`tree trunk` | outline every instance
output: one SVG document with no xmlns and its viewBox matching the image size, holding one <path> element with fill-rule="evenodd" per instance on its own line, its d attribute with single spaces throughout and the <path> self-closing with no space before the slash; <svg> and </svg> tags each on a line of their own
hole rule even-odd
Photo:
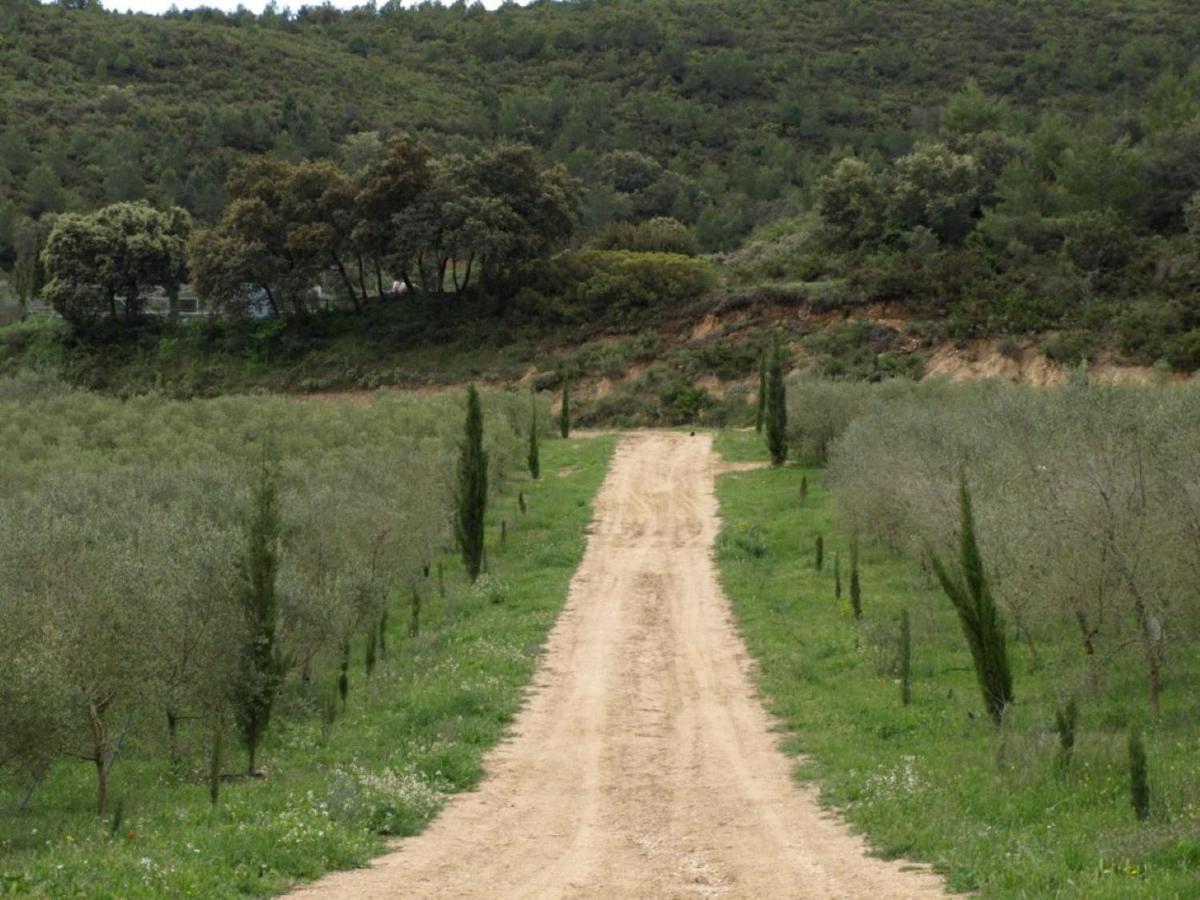
<svg viewBox="0 0 1200 900">
<path fill-rule="evenodd" d="M 280 310 L 270 286 L 263 284 L 263 288 L 267 296 L 271 310 L 276 317 L 280 317 Z"/>
<path fill-rule="evenodd" d="M 362 253 L 356 253 L 360 289 L 361 293 L 361 298 L 364 303 L 368 300 L 368 295 L 365 280 L 365 268 Z"/>
<path fill-rule="evenodd" d="M 415 294 L 414 287 L 407 267 L 401 268 L 401 279 L 405 286 L 407 293 L 411 296 Z"/>
<path fill-rule="evenodd" d="M 361 313 L 362 309 L 361 305 L 356 295 L 351 279 L 340 258 L 334 253 L 332 257 L 343 283 L 355 312 Z"/>
<path fill-rule="evenodd" d="M 376 278 L 378 296 L 381 302 L 385 299 L 385 294 L 382 276 L 382 271 L 378 255 L 374 256 L 372 260 Z"/>
<path fill-rule="evenodd" d="M 97 815 L 103 815 L 106 809 L 108 788 L 108 778 L 111 760 L 109 741 L 104 716 L 104 712 L 108 704 L 104 702 L 89 701 L 88 709 L 93 741 L 93 759 L 97 773 Z"/>
<path fill-rule="evenodd" d="M 465 292 L 469 287 L 471 279 L 473 265 L 475 258 L 475 253 L 469 255 L 463 282 L 462 289 Z"/>
</svg>

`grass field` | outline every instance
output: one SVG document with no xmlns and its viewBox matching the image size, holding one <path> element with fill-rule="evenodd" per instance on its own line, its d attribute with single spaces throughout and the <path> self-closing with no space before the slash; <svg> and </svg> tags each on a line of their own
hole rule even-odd
<svg viewBox="0 0 1200 900">
<path fill-rule="evenodd" d="M 727 474 L 719 479 L 718 494 L 724 523 L 716 558 L 748 648 L 759 664 L 758 682 L 770 710 L 780 718 L 786 752 L 803 755 L 797 777 L 819 781 L 824 802 L 837 807 L 880 853 L 932 863 L 954 889 L 1007 897 L 1195 897 L 1200 889 L 1200 707 L 1186 686 L 1197 678 L 1195 661 L 1176 677 L 1159 718 L 1144 722 L 1153 803 L 1149 821 L 1137 823 L 1130 805 L 1126 742 L 1129 725 L 1144 714 L 1144 689 L 1135 667 L 1110 679 L 1100 693 L 1082 696 L 1073 765 L 1064 773 L 1057 768 L 1054 710 L 1065 688 L 1054 660 L 1071 649 L 1049 642 L 1035 671 L 1017 641 L 1010 641 L 1016 700 L 1003 736 L 986 719 L 964 640 L 949 602 L 911 562 L 870 544 L 862 547 L 863 620 L 855 624 L 849 605 L 848 541 L 820 469 L 791 466 Z M 896 668 L 900 609 L 908 608 L 912 624 L 912 704 L 902 707 Z M 751 432 L 723 432 L 717 447 L 730 460 L 768 459 L 759 437 Z M 835 599 L 834 554 L 840 555 L 843 597 Z M 824 569 L 815 570 L 815 538 L 824 537 Z M 805 500 L 798 493 L 802 476 L 809 482 Z"/>
<path fill-rule="evenodd" d="M 106 897 L 265 896 L 333 869 L 358 865 L 383 848 L 386 834 L 407 835 L 421 830 L 450 794 L 473 787 L 480 779 L 482 754 L 500 739 L 516 711 L 584 547 L 593 496 L 604 474 L 613 438 L 544 442 L 541 482 L 517 476 L 491 514 L 488 538 L 489 571 L 473 589 L 466 584 L 456 557 L 444 558 L 446 597 L 438 598 L 436 569 L 426 593 L 419 637 L 410 638 L 408 597 L 393 596 L 387 656 L 366 680 L 361 647 L 355 647 L 347 709 L 330 728 L 325 726 L 315 694 L 290 681 L 263 751 L 267 779 L 228 781 L 216 808 L 210 807 L 202 770 L 172 776 L 163 759 L 120 758 L 113 771 L 112 795 L 120 812 L 98 820 L 93 811 L 93 774 L 85 763 L 58 765 L 37 792 L 27 813 L 13 813 L 15 796 L 6 792 L 0 819 L 0 894 Z M 517 490 L 526 494 L 528 514 L 518 510 Z M 240 767 L 240 754 L 232 748 L 229 772 Z M 507 520 L 507 541 L 500 543 L 500 521 Z"/>
</svg>

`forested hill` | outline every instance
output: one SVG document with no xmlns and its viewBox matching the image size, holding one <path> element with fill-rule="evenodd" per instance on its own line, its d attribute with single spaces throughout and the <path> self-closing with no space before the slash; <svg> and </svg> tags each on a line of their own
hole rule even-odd
<svg viewBox="0 0 1200 900">
<path fill-rule="evenodd" d="M 756 224 L 796 211 L 833 158 L 851 151 L 868 159 L 894 159 L 937 130 L 947 102 L 970 78 L 1030 126 L 1046 110 L 1083 124 L 1104 120 L 1113 137 L 1127 133 L 1134 141 L 1196 110 L 1200 21 L 1190 0 L 906 0 L 613 0 L 508 6 L 492 13 L 475 4 L 365 7 L 349 12 L 307 7 L 292 15 L 193 11 L 158 17 L 106 13 L 90 0 L 43 6 L 34 0 L 2 0 L 0 21 L 0 267 L 8 255 L 12 219 L 145 197 L 160 204 L 179 203 L 203 221 L 213 219 L 225 203 L 224 178 L 237 159 L 250 154 L 351 157 L 363 132 L 407 130 L 438 150 L 470 150 L 503 137 L 527 141 L 563 163 L 588 186 L 584 224 L 670 214 L 691 226 L 706 249 L 732 247 Z M 663 168 L 633 166 L 621 149 L 647 154 Z"/>
</svg>

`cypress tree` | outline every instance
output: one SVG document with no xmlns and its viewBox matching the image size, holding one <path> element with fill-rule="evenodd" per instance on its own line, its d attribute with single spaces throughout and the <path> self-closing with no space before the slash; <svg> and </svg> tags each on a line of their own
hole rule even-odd
<svg viewBox="0 0 1200 900">
<path fill-rule="evenodd" d="M 808 492 L 808 484 L 806 475 L 802 475 L 799 490 L 799 494 L 801 501 L 806 500 Z"/>
<path fill-rule="evenodd" d="M 458 472 L 455 531 L 465 568 L 472 583 L 478 578 L 483 562 L 484 540 L 484 523 L 487 500 L 487 453 L 483 448 L 483 419 L 478 393 L 473 385 L 468 388 L 467 411 L 464 429 L 464 439 L 461 445 Z"/>
<path fill-rule="evenodd" d="M 765 423 L 766 439 L 773 466 L 780 466 L 785 462 L 788 454 L 786 427 L 786 389 L 783 373 L 783 355 L 781 347 L 777 342 L 771 356 L 767 376 Z"/>
<path fill-rule="evenodd" d="M 903 608 L 900 615 L 900 633 L 899 666 L 902 705 L 907 706 L 911 701 L 911 632 L 909 614 L 907 608 Z"/>
<path fill-rule="evenodd" d="M 338 693 L 344 706 L 348 698 L 349 684 L 348 675 L 350 659 L 350 644 L 348 640 L 342 642 L 339 664 Z"/>
<path fill-rule="evenodd" d="M 765 351 L 760 351 L 758 361 L 758 386 L 756 420 L 755 427 L 756 432 L 761 434 L 763 429 L 766 407 L 767 385 L 767 371 Z"/>
<path fill-rule="evenodd" d="M 1055 714 L 1055 729 L 1059 738 L 1058 767 L 1063 770 L 1069 768 L 1073 753 L 1078 715 L 1077 701 L 1071 697 L 1063 708 L 1057 708 Z"/>
<path fill-rule="evenodd" d="M 851 546 L 850 600 L 852 610 L 855 620 L 861 620 L 862 614 L 861 591 L 859 569 L 859 547 L 857 535 L 852 539 Z"/>
<path fill-rule="evenodd" d="M 518 491 L 518 503 L 519 509 L 522 515 L 527 514 L 527 505 L 523 491 Z"/>
<path fill-rule="evenodd" d="M 1131 801 L 1137 819 L 1142 822 L 1148 818 L 1150 810 L 1150 790 L 1149 786 L 1146 754 L 1140 730 L 1135 727 L 1130 730 L 1128 746 L 1130 775 Z"/>
<path fill-rule="evenodd" d="M 378 640 L 376 628 L 373 624 L 367 631 L 366 637 L 364 662 L 366 678 L 370 679 L 373 673 L 376 663 L 377 640 Z"/>
<path fill-rule="evenodd" d="M 219 716 L 215 719 L 212 733 L 209 760 L 208 784 L 210 804 L 214 806 L 218 803 L 220 790 L 224 751 L 224 718 Z"/>
<path fill-rule="evenodd" d="M 835 550 L 834 567 L 835 593 L 835 599 L 840 600 L 842 593 L 842 585 L 840 571 L 840 552 Z"/>
<path fill-rule="evenodd" d="M 540 476 L 540 462 L 537 431 L 537 415 L 536 396 L 531 394 L 531 415 L 527 461 L 528 469 L 533 480 L 538 480 Z M 523 510 L 523 494 L 522 497 L 522 512 Z"/>
<path fill-rule="evenodd" d="M 815 569 L 819 572 L 823 569 L 823 535 L 817 534 L 815 541 Z"/>
<path fill-rule="evenodd" d="M 388 604 L 385 600 L 380 616 L 377 632 L 378 640 L 378 647 L 380 656 L 386 659 L 388 654 L 387 641 L 387 631 L 389 616 Z"/>
<path fill-rule="evenodd" d="M 569 377 L 564 374 L 562 382 L 562 400 L 560 412 L 560 430 L 561 436 L 564 440 L 569 437 L 570 429 L 569 394 Z"/>
<path fill-rule="evenodd" d="M 501 522 L 500 539 L 500 543 L 501 547 L 506 546 L 507 538 L 507 520 L 503 518 Z"/>
<path fill-rule="evenodd" d="M 242 649 L 240 673 L 235 689 L 236 720 L 248 753 L 248 773 L 254 775 L 258 747 L 267 729 L 274 700 L 282 677 L 284 666 L 276 646 L 279 611 L 276 584 L 279 566 L 279 546 L 281 527 L 276 476 L 271 466 L 264 460 L 253 494 L 251 514 L 246 525 L 246 547 L 239 567 L 241 576 L 237 596 L 247 625 L 247 640 Z"/>
<path fill-rule="evenodd" d="M 935 554 L 931 553 L 931 561 L 936 577 L 955 608 L 970 649 L 977 678 L 988 713 L 997 725 L 1001 723 L 1005 709 L 1013 701 L 1013 684 L 1008 659 L 1003 619 L 991 593 L 977 541 L 970 497 L 964 473 L 960 475 L 959 494 L 960 516 L 959 554 L 961 571 L 952 574 Z"/>
<path fill-rule="evenodd" d="M 411 604 L 411 614 L 409 630 L 409 636 L 413 638 L 419 637 L 420 631 L 420 620 L 422 601 L 421 595 L 414 584 L 412 593 Z"/>
</svg>

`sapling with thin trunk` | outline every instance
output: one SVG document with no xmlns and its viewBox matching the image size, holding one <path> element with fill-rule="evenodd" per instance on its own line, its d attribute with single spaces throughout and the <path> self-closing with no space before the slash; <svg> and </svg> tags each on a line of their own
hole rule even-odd
<svg viewBox="0 0 1200 900">
<path fill-rule="evenodd" d="M 975 671 L 988 714 L 996 725 L 1001 724 L 1006 709 L 1013 699 L 1013 684 L 1008 658 L 1003 618 L 991 592 L 976 537 L 972 505 L 965 474 L 960 474 L 959 489 L 960 522 L 959 535 L 959 572 L 951 572 L 934 552 L 929 555 L 936 577 L 955 608 L 972 656 Z"/>
<path fill-rule="evenodd" d="M 1072 696 L 1063 707 L 1057 708 L 1055 712 L 1055 729 L 1058 735 L 1059 743 L 1057 763 L 1061 771 L 1069 768 L 1073 753 L 1078 715 L 1078 709 L 1076 701 Z"/>
<path fill-rule="evenodd" d="M 911 703 L 911 630 L 909 614 L 907 608 L 902 608 L 900 616 L 899 661 L 899 669 L 902 705 L 906 706 Z"/>
<path fill-rule="evenodd" d="M 214 720 L 210 746 L 208 776 L 208 785 L 210 804 L 214 806 L 218 803 L 221 783 L 221 771 L 223 767 L 224 747 L 224 718 L 218 715 Z"/>
<path fill-rule="evenodd" d="M 376 663 L 376 654 L 378 637 L 376 631 L 375 626 L 371 626 L 368 630 L 366 636 L 364 660 L 364 665 L 366 677 L 370 679 L 373 674 Z"/>
<path fill-rule="evenodd" d="M 842 594 L 842 584 L 840 570 L 840 552 L 835 550 L 834 565 L 835 599 L 840 601 Z"/>
<path fill-rule="evenodd" d="M 414 584 L 411 599 L 411 615 L 409 629 L 409 636 L 415 638 L 419 636 L 420 632 L 420 620 L 422 601 L 421 594 Z"/>
<path fill-rule="evenodd" d="M 1150 792 L 1146 752 L 1140 730 L 1135 727 L 1130 730 L 1128 746 L 1130 777 L 1131 803 L 1138 821 L 1144 821 L 1150 816 Z"/>
<path fill-rule="evenodd" d="M 499 542 L 501 547 L 506 546 L 507 538 L 507 519 L 501 519 L 501 525 Z"/>
<path fill-rule="evenodd" d="M 537 414 L 536 397 L 531 395 L 531 415 L 527 461 L 528 469 L 533 480 L 538 480 L 540 476 L 540 461 L 537 430 Z"/>
<path fill-rule="evenodd" d="M 815 539 L 815 568 L 819 573 L 823 567 L 823 536 L 818 534 Z"/>
<path fill-rule="evenodd" d="M 347 640 L 342 642 L 339 663 L 338 692 L 344 707 L 347 702 L 349 689 L 349 680 L 348 675 L 350 660 L 350 654 L 351 650 L 349 641 Z"/>
<path fill-rule="evenodd" d="M 853 615 L 856 621 L 862 619 L 862 609 L 861 586 L 859 568 L 859 544 L 856 534 L 851 542 L 850 600 Z"/>
</svg>

